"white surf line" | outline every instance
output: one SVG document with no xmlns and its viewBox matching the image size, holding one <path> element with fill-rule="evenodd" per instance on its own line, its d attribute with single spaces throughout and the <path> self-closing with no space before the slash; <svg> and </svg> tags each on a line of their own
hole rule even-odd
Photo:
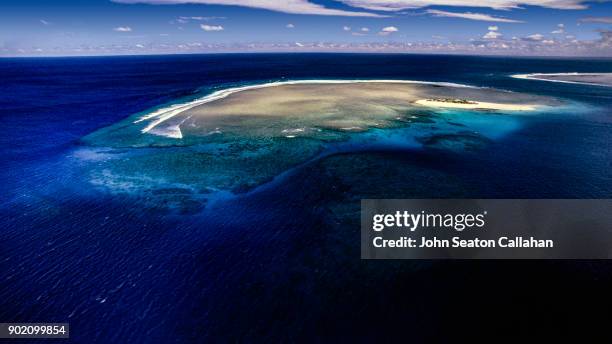
<svg viewBox="0 0 612 344">
<path fill-rule="evenodd" d="M 177 124 L 172 126 L 169 126 L 163 129 L 156 129 L 153 131 L 151 131 L 151 133 L 156 135 L 170 137 L 168 138 L 182 139 L 183 137 L 182 131 L 180 127 L 183 123 L 192 117 L 193 116 L 188 116 L 181 121 Z"/>
<path fill-rule="evenodd" d="M 273 82 L 230 88 L 216 91 L 210 94 L 186 103 L 176 104 L 155 111 L 145 115 L 134 121 L 133 123 L 137 123 L 148 120 L 153 121 L 140 131 L 143 133 L 148 133 L 153 129 L 160 124 L 185 111 L 201 105 L 225 98 L 230 95 L 242 91 L 271 87 L 286 85 L 303 84 L 338 84 L 361 83 L 391 83 L 435 85 L 452 87 L 473 88 L 479 88 L 474 86 L 445 82 L 435 82 L 408 80 L 337 80 L 332 79 L 328 80 L 301 80 Z M 157 134 L 152 131 L 151 134 Z"/>
<path fill-rule="evenodd" d="M 531 80 L 545 81 L 552 82 L 572 84 L 589 85 L 608 87 L 610 87 L 610 85 L 594 83 L 582 82 L 576 81 L 558 80 L 552 79 L 540 78 L 537 76 L 575 76 L 597 74 L 605 74 L 603 73 L 580 73 L 574 72 L 572 73 L 541 73 L 521 74 L 509 75 L 513 78 Z"/>
</svg>

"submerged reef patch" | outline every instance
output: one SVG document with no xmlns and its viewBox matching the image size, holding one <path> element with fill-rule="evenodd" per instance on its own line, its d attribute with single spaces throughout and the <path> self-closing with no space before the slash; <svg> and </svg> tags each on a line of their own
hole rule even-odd
<svg viewBox="0 0 612 344">
<path fill-rule="evenodd" d="M 422 83 L 406 81 L 318 81 L 314 80 L 238 87 L 217 91 L 192 101 L 170 105 L 135 115 L 112 126 L 98 130 L 83 139 L 83 150 L 105 150 L 104 159 L 84 163 L 93 184 L 113 192 L 145 194 L 149 197 L 164 199 L 166 204 L 184 207 L 189 213 L 217 199 L 249 192 L 280 175 L 321 158 L 370 150 L 429 149 L 460 151 L 483 148 L 492 140 L 516 129 L 521 116 L 536 111 L 511 111 L 522 104 L 537 104 L 537 108 L 548 108 L 562 104 L 555 99 L 491 89 L 443 83 Z M 458 109 L 419 105 L 421 99 L 467 99 L 456 104 L 507 104 L 493 109 L 480 108 Z M 116 149 L 121 154 L 108 154 Z M 74 157 L 91 156 L 83 153 Z"/>
<path fill-rule="evenodd" d="M 492 141 L 491 140 L 480 134 L 472 132 L 458 132 L 460 133 L 442 134 L 435 134 L 418 138 L 418 141 L 422 143 L 425 148 L 434 149 L 454 151 L 471 151 L 483 148 Z"/>
</svg>

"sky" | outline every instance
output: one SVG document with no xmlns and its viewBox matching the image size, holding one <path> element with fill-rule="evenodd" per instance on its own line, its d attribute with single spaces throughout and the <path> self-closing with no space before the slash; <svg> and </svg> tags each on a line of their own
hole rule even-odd
<svg viewBox="0 0 612 344">
<path fill-rule="evenodd" d="M 52 56 L 162 54 L 235 52 L 361 52 L 436 53 L 494 55 L 594 56 L 612 57 L 612 0 L 586 1 L 576 0 L 89 0 L 1 0 L 0 5 L 0 56 Z"/>
</svg>

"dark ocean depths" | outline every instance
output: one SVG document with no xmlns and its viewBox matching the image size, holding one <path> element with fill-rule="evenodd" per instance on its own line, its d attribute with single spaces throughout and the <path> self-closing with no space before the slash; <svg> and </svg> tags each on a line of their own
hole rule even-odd
<svg viewBox="0 0 612 344">
<path fill-rule="evenodd" d="M 604 326 L 605 317 L 595 317 L 596 311 L 611 311 L 612 262 L 596 261 L 361 261 L 359 255 L 359 199 L 391 197 L 518 198 L 608 198 L 612 196 L 612 88 L 515 79 L 510 74 L 541 72 L 612 72 L 612 60 L 594 59 L 583 60 L 397 55 L 313 54 L 214 55 L 82 58 L 0 59 L 0 322 L 70 322 L 71 340 L 84 343 L 195 342 L 281 342 L 382 341 L 401 338 L 403 342 L 444 341 L 481 337 L 529 340 L 571 335 L 582 325 Z M 212 211 L 175 212 L 135 193 L 110 193 L 90 183 L 81 164 L 92 164 L 73 157 L 82 148 L 84 136 L 138 112 L 191 95 L 201 88 L 284 79 L 403 79 L 451 82 L 552 96 L 588 109 L 576 112 L 528 116 L 516 130 L 473 151 L 401 148 L 346 151 L 307 163 L 247 196 L 219 201 Z"/>
</svg>

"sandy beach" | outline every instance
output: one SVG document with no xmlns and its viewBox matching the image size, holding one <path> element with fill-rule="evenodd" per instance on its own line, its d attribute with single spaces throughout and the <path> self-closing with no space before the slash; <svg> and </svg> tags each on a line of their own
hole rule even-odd
<svg viewBox="0 0 612 344">
<path fill-rule="evenodd" d="M 498 103 L 474 101 L 458 102 L 447 101 L 431 99 L 422 99 L 414 102 L 415 104 L 428 107 L 447 108 L 452 108 L 476 110 L 488 110 L 511 111 L 533 111 L 537 109 L 538 105 L 526 104 L 516 104 Z"/>
</svg>

